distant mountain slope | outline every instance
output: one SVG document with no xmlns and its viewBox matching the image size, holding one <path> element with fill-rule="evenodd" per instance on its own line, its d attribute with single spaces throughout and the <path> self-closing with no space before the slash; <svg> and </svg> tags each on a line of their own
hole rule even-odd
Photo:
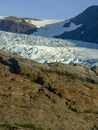
<svg viewBox="0 0 98 130">
<path fill-rule="evenodd" d="M 35 36 L 53 37 L 65 39 L 81 40 L 83 41 L 95 43 L 98 43 L 98 6 L 96 5 L 97 6 L 92 6 L 88 8 L 80 14 L 77 16 L 68 20 L 44 20 L 28 18 L 24 18 L 10 17 L 0 17 L 0 30 L 17 33 L 28 34 L 37 35 Z"/>
<path fill-rule="evenodd" d="M 81 25 L 83 26 L 81 26 L 75 30 L 70 31 L 68 32 L 66 31 L 62 34 L 57 37 L 62 38 L 66 39 L 64 38 L 70 39 L 81 40 L 89 42 L 94 42 L 98 43 L 98 6 L 96 5 L 97 6 L 92 6 L 88 8 L 83 12 L 77 16 L 69 20 L 71 21 L 63 26 L 66 27 L 66 26 L 69 27 L 71 23 L 72 22 L 77 25 L 83 24 Z"/>
<path fill-rule="evenodd" d="M 27 22 L 26 22 L 24 18 L 10 17 L 1 17 L 0 20 L 0 30 L 7 31 L 7 32 L 20 33 L 25 33 L 27 31 L 32 29 L 32 27 L 34 32 L 36 30 L 36 26 Z"/>
<path fill-rule="evenodd" d="M 48 19 L 44 20 L 37 19 L 27 18 L 21 18 L 10 16 L 9 17 L 5 17 L 1 16 L 0 19 L 0 30 L 9 32 L 18 33 L 22 33 L 31 34 L 36 31 L 38 30 L 36 29 L 43 27 L 48 24 L 48 25 L 51 24 L 57 23 L 61 21 L 62 20 L 46 20 Z"/>
<path fill-rule="evenodd" d="M 80 41 L 66 40 L 59 39 L 53 38 L 47 38 L 36 36 L 20 34 L 4 32 L 0 31 L 0 49 L 16 54 L 20 55 L 27 58 L 40 62 L 44 63 L 57 62 L 61 62 L 65 63 L 70 64 L 78 63 L 92 65 L 90 66 L 98 65 L 98 44 L 93 43 L 93 44 Z"/>
<path fill-rule="evenodd" d="M 44 27 L 37 29 L 38 30 L 34 32 L 33 35 L 37 36 L 52 37 L 56 37 L 54 36 L 59 35 L 65 32 L 65 31 L 69 32 L 70 31 L 76 30 L 78 28 L 82 26 L 82 24 L 77 25 L 72 22 L 71 23 L 69 27 L 64 27 L 65 24 L 69 23 L 69 20 L 64 20 L 62 21 L 61 21 L 57 23 L 52 24 L 48 24 Z"/>
</svg>

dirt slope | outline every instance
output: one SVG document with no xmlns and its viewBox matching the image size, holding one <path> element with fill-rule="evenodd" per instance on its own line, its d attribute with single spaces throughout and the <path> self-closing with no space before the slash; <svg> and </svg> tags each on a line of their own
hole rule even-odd
<svg viewBox="0 0 98 130">
<path fill-rule="evenodd" d="M 84 65 L 74 64 L 76 65 L 69 65 L 58 63 L 43 64 L 35 62 L 30 60 L 24 59 L 18 56 L 7 53 L 0 51 L 0 130 L 98 130 L 98 67 L 91 67 Z"/>
</svg>

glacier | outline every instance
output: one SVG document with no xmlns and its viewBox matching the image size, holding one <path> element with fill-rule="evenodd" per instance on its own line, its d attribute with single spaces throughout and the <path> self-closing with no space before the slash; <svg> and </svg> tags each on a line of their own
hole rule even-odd
<svg viewBox="0 0 98 130">
<path fill-rule="evenodd" d="M 94 43 L 89 43 L 81 41 L 71 40 L 67 40 L 52 38 L 45 38 L 45 37 L 29 35 L 12 33 L 1 31 L 0 32 L 0 49 L 1 49 L 8 52 L 19 55 L 25 58 L 30 58 L 28 59 L 34 60 L 38 62 L 45 63 L 56 62 L 60 62 L 70 64 L 78 63 L 82 64 L 86 64 L 92 66 L 98 65 L 98 44 Z"/>
<path fill-rule="evenodd" d="M 64 33 L 65 32 L 69 32 L 75 30 L 83 25 L 81 24 L 77 25 L 71 22 L 70 21 L 71 20 L 64 20 L 54 23 L 48 24 L 43 27 L 38 28 L 36 32 L 33 33 L 33 35 L 37 36 L 50 37 L 54 37 Z M 64 27 L 65 22 L 66 23 L 69 23 L 70 22 L 70 26 L 68 27 Z"/>
</svg>

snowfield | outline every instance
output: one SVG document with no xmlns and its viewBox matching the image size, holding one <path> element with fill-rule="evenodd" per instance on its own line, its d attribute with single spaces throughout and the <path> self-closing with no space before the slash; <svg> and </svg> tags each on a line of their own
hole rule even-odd
<svg viewBox="0 0 98 130">
<path fill-rule="evenodd" d="M 50 20 L 46 19 L 40 20 L 36 20 L 30 19 L 32 20 L 28 19 L 25 19 L 25 21 L 31 24 L 36 25 L 37 28 L 40 28 L 45 26 L 48 25 L 58 23 L 63 21 L 61 20 Z"/>
<path fill-rule="evenodd" d="M 0 49 L 1 49 L 8 52 L 20 55 L 26 58 L 27 58 L 40 62 L 44 63 L 55 62 L 61 62 L 69 64 L 78 63 L 87 64 L 93 66 L 98 65 L 98 44 L 93 43 L 89 43 L 80 41 L 70 40 L 66 40 L 51 38 L 46 38 L 38 36 L 26 35 L 20 34 L 16 34 L 0 31 Z"/>
<path fill-rule="evenodd" d="M 20 23 L 24 21 L 23 20 L 27 23 L 31 24 L 36 26 L 37 31 L 36 32 L 32 32 L 32 35 L 37 36 L 49 37 L 53 37 L 63 34 L 64 32 L 68 32 L 73 31 L 81 27 L 82 26 L 84 25 L 82 24 L 80 24 L 76 25 L 75 23 L 71 22 L 70 18 L 69 20 L 63 20 L 65 19 L 61 20 L 57 20 L 53 19 L 55 20 L 43 19 L 42 20 L 40 19 L 24 18 L 22 19 L 23 18 L 14 17 L 10 16 L 12 17 L 0 16 L 0 20 L 3 20 L 9 18 L 11 19 L 11 17 L 16 19 L 15 20 L 14 22 Z M 65 27 L 65 24 L 69 24 L 69 26 Z M 81 33 L 83 33 L 82 31 Z"/>
<path fill-rule="evenodd" d="M 76 25 L 75 24 L 71 22 L 69 27 L 64 27 L 65 23 L 69 23 L 71 21 L 69 20 L 65 20 L 61 21 L 57 21 L 55 22 L 54 20 L 54 23 L 49 23 L 49 22 L 44 26 L 40 26 L 39 30 L 38 28 L 36 33 L 35 31 L 33 34 L 33 35 L 38 36 L 50 37 L 54 37 L 64 33 L 65 32 L 69 32 L 75 30 L 80 27 L 82 26 L 82 24 Z M 37 26 L 39 25 L 34 24 Z"/>
</svg>

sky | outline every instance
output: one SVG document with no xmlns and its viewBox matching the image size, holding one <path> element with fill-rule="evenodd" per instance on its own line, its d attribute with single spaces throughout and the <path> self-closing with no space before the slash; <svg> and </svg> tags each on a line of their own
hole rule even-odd
<svg viewBox="0 0 98 130">
<path fill-rule="evenodd" d="M 0 16 L 12 16 L 23 17 L 27 17 L 43 19 L 68 19 L 73 17 L 77 15 L 83 11 L 90 6 L 94 5 L 98 5 L 98 0 L 0 0 Z"/>
</svg>

